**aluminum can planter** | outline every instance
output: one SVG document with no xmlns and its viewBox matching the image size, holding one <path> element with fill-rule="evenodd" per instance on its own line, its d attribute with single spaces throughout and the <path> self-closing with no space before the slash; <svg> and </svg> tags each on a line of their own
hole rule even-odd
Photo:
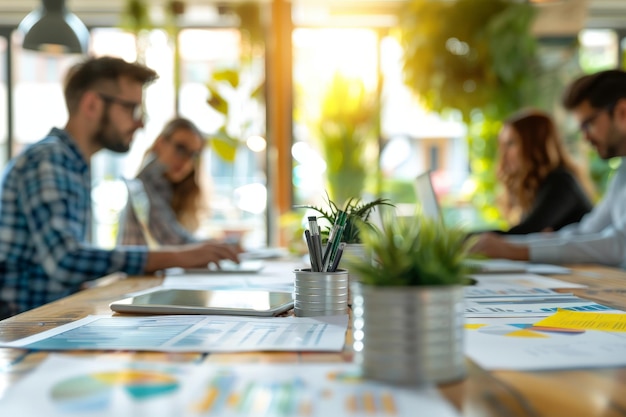
<svg viewBox="0 0 626 417">
<path fill-rule="evenodd" d="M 462 379 L 466 373 L 463 343 L 464 327 L 464 309 L 463 286 L 389 287 L 372 286 L 359 283 L 352 283 L 353 345 L 355 352 L 355 359 L 360 366 L 365 378 L 394 383 L 414 385 L 451 382 Z"/>
</svg>

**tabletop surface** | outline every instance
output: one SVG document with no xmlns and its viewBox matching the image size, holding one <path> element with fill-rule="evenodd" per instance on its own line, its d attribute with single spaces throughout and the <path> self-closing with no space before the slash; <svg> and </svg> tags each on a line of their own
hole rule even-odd
<svg viewBox="0 0 626 417">
<path fill-rule="evenodd" d="M 467 364 L 468 373 L 464 380 L 439 387 L 441 393 L 465 416 L 598 416 L 609 417 L 626 416 L 626 367 L 613 368 L 548 371 L 485 371 L 468 359 Z M 87 316 L 97 314 L 110 314 L 109 303 L 121 298 L 126 294 L 161 285 L 162 277 L 146 276 L 122 279 L 104 283 L 57 301 L 7 319 L 0 322 L 0 341 L 7 342 L 42 332 Z M 203 354 L 199 353 L 119 352 L 73 352 L 79 356 L 104 355 L 128 356 L 138 360 L 149 359 L 179 362 L 234 363 L 282 363 L 351 362 L 353 355 L 348 331 L 344 351 L 338 353 L 285 352 L 222 353 Z M 626 271 L 601 266 L 572 266 L 572 274 L 554 276 L 560 280 L 587 285 L 587 287 L 562 290 L 622 310 L 626 310 Z M 47 352 L 33 352 L 20 349 L 0 348 L 0 399 L 10 386 L 37 366 L 46 356 Z"/>
</svg>

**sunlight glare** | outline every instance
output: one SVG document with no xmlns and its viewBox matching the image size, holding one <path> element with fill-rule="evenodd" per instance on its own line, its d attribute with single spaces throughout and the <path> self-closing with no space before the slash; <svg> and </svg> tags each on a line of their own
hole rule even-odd
<svg viewBox="0 0 626 417">
<path fill-rule="evenodd" d="M 256 135 L 252 135 L 254 136 L 251 136 L 247 139 L 246 144 L 251 151 L 258 153 L 264 151 L 266 148 L 266 140 L 262 136 Z"/>
<path fill-rule="evenodd" d="M 265 211 L 267 203 L 267 189 L 263 184 L 257 183 L 252 183 L 236 188 L 234 191 L 235 200 L 238 208 L 244 211 L 255 214 L 260 214 Z"/>
<path fill-rule="evenodd" d="M 299 59 L 303 60 L 308 71 L 312 69 L 320 80 L 328 80 L 338 71 L 347 77 L 361 79 L 365 84 L 367 88 L 375 88 L 377 82 L 378 52 L 377 38 L 374 31 L 367 29 L 318 29 L 314 30 L 298 29 L 294 33 L 294 42 L 299 50 L 305 51 Z"/>
</svg>

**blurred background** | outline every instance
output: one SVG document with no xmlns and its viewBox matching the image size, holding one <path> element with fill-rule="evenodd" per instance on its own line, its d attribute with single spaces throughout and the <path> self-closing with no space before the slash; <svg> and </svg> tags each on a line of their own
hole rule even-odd
<svg viewBox="0 0 626 417">
<path fill-rule="evenodd" d="M 158 72 L 161 78 L 146 90 L 145 105 L 148 116 L 145 128 L 137 132 L 131 151 L 123 156 L 103 151 L 92 162 L 95 243 L 109 248 L 115 244 L 118 217 L 128 198 L 121 178 L 134 176 L 144 153 L 168 119 L 179 114 L 197 123 L 210 143 L 203 158 L 209 192 L 209 210 L 199 233 L 207 237 L 242 234 L 245 247 L 300 245 L 304 211 L 292 209 L 297 204 L 323 205 L 327 197 L 340 204 L 351 198 L 389 198 L 401 212 L 410 212 L 416 203 L 413 181 L 422 171 L 434 170 L 434 185 L 447 219 L 474 229 L 501 226 L 505 223 L 494 206 L 496 137 L 503 118 L 520 107 L 535 105 L 554 114 L 569 148 L 591 176 L 601 196 L 606 180 L 619 161 L 600 161 L 581 139 L 578 128 L 558 105 L 562 87 L 579 74 L 623 66 L 626 29 L 626 0 L 271 0 L 260 1 L 162 0 L 0 0 L 0 162 L 2 166 L 29 144 L 41 139 L 52 126 L 63 126 L 67 116 L 62 95 L 62 79 L 67 69 L 85 55 L 112 55 L 147 64 Z M 85 49 L 78 51 L 44 43 L 31 50 L 25 43 L 25 19 L 31 12 L 62 7 L 86 26 Z"/>
</svg>

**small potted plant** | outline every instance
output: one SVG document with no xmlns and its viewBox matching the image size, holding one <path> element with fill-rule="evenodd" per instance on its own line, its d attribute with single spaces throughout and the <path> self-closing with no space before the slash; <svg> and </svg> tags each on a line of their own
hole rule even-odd
<svg viewBox="0 0 626 417">
<path fill-rule="evenodd" d="M 341 211 L 345 212 L 347 216 L 347 221 L 343 233 L 341 241 L 347 244 L 361 244 L 360 231 L 362 227 L 370 228 L 374 227 L 371 221 L 372 212 L 379 206 L 387 206 L 394 207 L 388 199 L 381 198 L 365 203 L 356 198 L 349 198 L 344 207 L 340 208 L 327 194 L 326 198 L 327 208 L 311 205 L 299 205 L 294 207 L 299 208 L 305 208 L 313 210 L 319 214 L 318 219 L 325 219 L 329 225 L 321 230 L 322 239 L 327 239 L 331 226 L 336 223 L 338 217 Z M 358 226 L 359 222 L 363 226 Z"/>
<path fill-rule="evenodd" d="M 313 210 L 319 214 L 318 219 L 322 219 L 325 224 L 321 229 L 321 236 L 323 241 L 327 241 L 330 230 L 337 221 L 339 215 L 342 211 L 346 213 L 347 218 L 344 230 L 340 241 L 346 244 L 343 249 L 343 255 L 339 267 L 343 269 L 347 269 L 347 260 L 351 259 L 356 262 L 370 263 L 370 259 L 361 240 L 361 229 L 370 229 L 375 230 L 376 226 L 372 223 L 371 218 L 374 210 L 379 207 L 384 206 L 394 207 L 388 199 L 380 198 L 374 200 L 366 203 L 356 198 L 350 198 L 342 209 L 326 195 L 327 208 L 311 205 L 300 205 L 295 208 L 305 208 Z M 354 281 L 358 280 L 358 273 L 349 270 L 349 277 L 350 281 Z"/>
<path fill-rule="evenodd" d="M 353 336 L 356 356 L 365 377 L 400 384 L 442 383 L 461 379 L 465 374 L 465 363 L 463 349 L 463 326 L 464 322 L 463 285 L 468 282 L 469 267 L 464 262 L 469 256 L 466 233 L 459 228 L 444 227 L 443 223 L 418 213 L 413 217 L 383 218 L 382 229 L 360 228 L 361 240 L 374 259 L 371 263 L 365 263 L 348 261 L 348 268 L 360 275 L 360 282 L 352 282 Z"/>
</svg>

